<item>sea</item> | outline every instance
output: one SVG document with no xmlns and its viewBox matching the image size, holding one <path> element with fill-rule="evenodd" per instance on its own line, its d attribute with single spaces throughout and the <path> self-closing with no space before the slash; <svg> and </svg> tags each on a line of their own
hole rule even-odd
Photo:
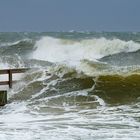
<svg viewBox="0 0 140 140">
<path fill-rule="evenodd" d="M 0 140 L 83 140 L 140 140 L 140 32 L 81 32 L 72 31 L 68 32 L 0 32 L 0 69 L 30 68 L 25 74 L 13 74 L 13 79 L 18 82 L 13 83 L 13 88 L 9 90 L 8 85 L 4 86 L 0 86 L 0 90 L 7 90 L 8 94 L 8 103 L 4 106 L 0 108 Z M 8 75 L 0 75 L 0 81 L 4 81 L 8 79 Z"/>
</svg>

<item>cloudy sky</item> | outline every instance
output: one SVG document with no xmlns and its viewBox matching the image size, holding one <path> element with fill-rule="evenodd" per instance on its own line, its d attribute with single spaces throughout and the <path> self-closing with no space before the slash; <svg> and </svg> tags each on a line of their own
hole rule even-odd
<svg viewBox="0 0 140 140">
<path fill-rule="evenodd" d="M 72 30 L 81 31 L 140 31 L 140 0 L 0 0 L 0 31 L 45 31 L 68 31 Z"/>
</svg>

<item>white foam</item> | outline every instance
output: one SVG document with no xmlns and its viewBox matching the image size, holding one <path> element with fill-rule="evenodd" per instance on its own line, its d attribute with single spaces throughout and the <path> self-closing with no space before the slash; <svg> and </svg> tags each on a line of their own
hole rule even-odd
<svg viewBox="0 0 140 140">
<path fill-rule="evenodd" d="M 0 47 L 5 47 L 9 46 L 16 45 L 23 41 L 23 42 L 26 41 L 31 41 L 31 39 L 27 38 L 25 39 L 20 40 L 13 42 L 4 42 L 0 43 Z"/>
<path fill-rule="evenodd" d="M 96 38 L 90 39 L 76 40 L 72 40 L 60 39 L 49 37 L 44 37 L 37 41 L 35 45 L 36 49 L 32 56 L 34 59 L 45 60 L 52 62 L 56 62 L 65 63 L 63 62 L 69 63 L 74 65 L 80 60 L 86 59 L 89 60 L 95 60 L 103 57 L 109 55 L 121 52 L 132 52 L 137 50 L 140 49 L 140 44 L 136 43 L 132 41 L 123 41 L 118 39 L 108 40 L 104 38 L 94 39 Z"/>
</svg>

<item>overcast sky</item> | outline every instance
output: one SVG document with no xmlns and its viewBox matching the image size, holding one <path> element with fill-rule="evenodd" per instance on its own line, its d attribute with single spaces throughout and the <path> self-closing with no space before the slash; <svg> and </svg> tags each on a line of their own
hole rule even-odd
<svg viewBox="0 0 140 140">
<path fill-rule="evenodd" d="M 72 30 L 81 31 L 140 31 L 140 0 L 0 0 L 0 31 L 57 31 L 68 31 Z"/>
</svg>

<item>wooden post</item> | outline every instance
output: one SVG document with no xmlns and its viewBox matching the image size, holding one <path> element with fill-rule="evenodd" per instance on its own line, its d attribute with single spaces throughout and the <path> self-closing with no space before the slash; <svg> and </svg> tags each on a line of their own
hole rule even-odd
<svg viewBox="0 0 140 140">
<path fill-rule="evenodd" d="M 7 91 L 0 91 L 0 106 L 5 106 L 3 105 L 7 104 Z"/>
<path fill-rule="evenodd" d="M 13 83 L 12 78 L 12 74 L 15 73 L 23 73 L 27 71 L 28 70 L 30 69 L 28 68 L 24 68 L 20 69 L 6 69 L 0 70 L 0 75 L 3 74 L 8 74 L 8 76 L 9 80 L 7 81 L 0 81 L 0 85 L 9 85 L 9 88 L 12 88 L 12 81 Z M 7 104 L 7 91 L 0 91 L 0 106 L 5 106 L 3 105 Z"/>
<path fill-rule="evenodd" d="M 29 68 L 23 68 L 19 69 L 6 69 L 0 70 L 0 75 L 4 74 L 8 74 L 8 81 L 0 81 L 0 85 L 9 85 L 9 88 L 12 88 L 12 81 L 13 83 L 12 78 L 12 74 L 15 73 L 13 74 L 19 73 L 23 73 L 29 70 Z"/>
<path fill-rule="evenodd" d="M 9 88 L 12 88 L 12 70 L 8 70 L 9 76 Z"/>
</svg>

